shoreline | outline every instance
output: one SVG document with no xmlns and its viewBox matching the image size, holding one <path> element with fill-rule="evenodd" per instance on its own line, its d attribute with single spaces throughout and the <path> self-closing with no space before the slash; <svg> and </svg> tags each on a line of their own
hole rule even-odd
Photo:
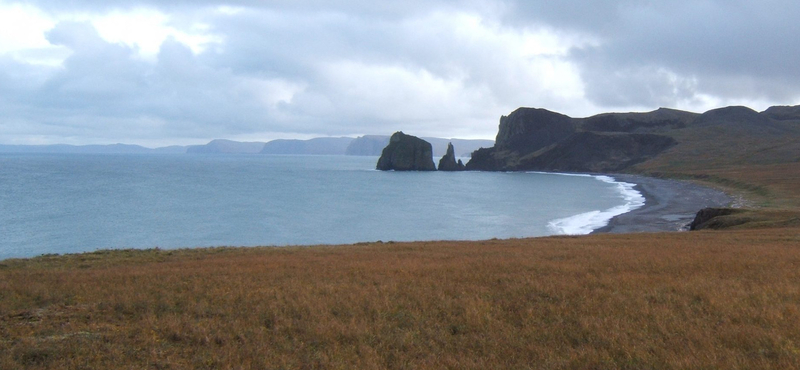
<svg viewBox="0 0 800 370">
<path fill-rule="evenodd" d="M 691 223 L 698 211 L 707 207 L 725 207 L 734 202 L 734 198 L 719 190 L 685 181 L 669 179 L 660 179 L 638 175 L 622 174 L 601 174 L 611 177 L 617 182 L 623 182 L 635 184 L 633 189 L 639 192 L 645 199 L 644 206 L 611 218 L 606 226 L 595 229 L 589 234 L 608 233 L 625 233 L 679 231 L 686 230 L 686 226 Z"/>
</svg>

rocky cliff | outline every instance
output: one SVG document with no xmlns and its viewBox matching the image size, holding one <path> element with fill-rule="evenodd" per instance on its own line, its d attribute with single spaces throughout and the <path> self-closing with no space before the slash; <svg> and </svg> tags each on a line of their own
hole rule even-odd
<svg viewBox="0 0 800 370">
<path fill-rule="evenodd" d="M 501 118 L 494 147 L 476 150 L 466 166 L 468 170 L 510 171 L 521 170 L 566 171 L 574 172 L 609 172 L 626 171 L 657 158 L 659 168 L 674 163 L 707 163 L 713 165 L 732 160 L 759 163 L 777 158 L 784 162 L 797 155 L 797 135 L 800 130 L 800 107 L 772 107 L 760 113 L 746 107 L 735 106 L 716 109 L 700 114 L 664 108 L 644 113 L 606 113 L 584 118 L 574 118 L 544 109 L 520 108 Z"/>
<path fill-rule="evenodd" d="M 438 171 L 461 171 L 465 170 L 465 166 L 460 159 L 456 161 L 455 155 L 455 151 L 452 143 L 449 143 L 445 154 L 440 160 L 438 166 Z"/>
<path fill-rule="evenodd" d="M 402 132 L 396 132 L 391 137 L 388 144 L 383 150 L 376 167 L 379 170 L 414 171 L 435 171 L 436 168 L 432 158 L 432 147 L 430 143 L 415 136 L 407 135 Z"/>
</svg>

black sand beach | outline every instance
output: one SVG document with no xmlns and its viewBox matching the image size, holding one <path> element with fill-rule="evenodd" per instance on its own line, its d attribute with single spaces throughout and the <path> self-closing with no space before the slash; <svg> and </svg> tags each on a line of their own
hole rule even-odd
<svg viewBox="0 0 800 370">
<path fill-rule="evenodd" d="M 613 218 L 606 227 L 597 229 L 592 233 L 621 233 L 675 231 L 684 230 L 700 209 L 707 207 L 721 207 L 728 206 L 733 202 L 733 198 L 721 191 L 684 181 L 652 178 L 634 175 L 621 175 L 609 175 L 618 181 L 637 184 L 634 189 L 640 192 L 645 198 L 645 205 L 640 208 Z"/>
</svg>

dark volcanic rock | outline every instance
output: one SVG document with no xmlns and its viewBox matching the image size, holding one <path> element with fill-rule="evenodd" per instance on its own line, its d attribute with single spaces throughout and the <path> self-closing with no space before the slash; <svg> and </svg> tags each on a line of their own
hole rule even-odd
<svg viewBox="0 0 800 370">
<path fill-rule="evenodd" d="M 466 170 L 489 171 L 498 171 L 505 170 L 509 167 L 506 165 L 507 159 L 502 155 L 508 152 L 500 152 L 494 147 L 490 148 L 480 148 L 472 153 L 471 158 L 465 166 Z"/>
<path fill-rule="evenodd" d="M 733 226 L 745 223 L 749 220 L 745 218 L 725 219 L 724 216 L 728 216 L 744 212 L 743 210 L 728 208 L 705 208 L 697 212 L 694 220 L 689 226 L 689 230 L 715 229 L 719 229 Z"/>
<path fill-rule="evenodd" d="M 491 171 L 514 170 L 518 169 L 518 162 L 521 157 L 566 139 L 576 132 L 575 120 L 565 115 L 543 109 L 529 108 L 519 108 L 509 115 L 501 117 L 495 144 L 492 148 L 482 148 L 474 152 L 471 159 L 466 166 L 466 170 L 487 170 Z"/>
<path fill-rule="evenodd" d="M 466 166 L 467 170 L 507 171 L 528 170 L 585 172 L 596 172 L 619 171 L 654 157 L 678 143 L 672 138 L 661 133 L 667 131 L 684 128 L 697 119 L 697 114 L 662 108 L 655 111 L 644 113 L 610 113 L 579 119 L 542 109 L 519 108 L 506 117 L 502 117 L 494 147 L 475 151 Z"/>
<path fill-rule="evenodd" d="M 473 152 L 471 160 L 466 165 L 466 170 L 507 171 L 530 170 L 584 172 L 631 171 L 633 166 L 647 167 L 646 161 L 662 166 L 668 164 L 672 166 L 690 162 L 704 161 L 711 165 L 736 161 L 758 164 L 798 161 L 800 150 L 796 137 L 800 134 L 800 106 L 786 107 L 772 107 L 761 113 L 741 105 L 710 110 L 702 114 L 663 108 L 645 113 L 605 113 L 586 118 L 573 118 L 543 109 L 519 108 L 506 117 L 501 118 L 495 145 L 490 148 L 482 148 Z"/>
<path fill-rule="evenodd" d="M 440 160 L 438 166 L 438 170 L 443 171 L 461 171 L 465 170 L 465 167 L 461 160 L 456 161 L 453 144 L 449 142 L 446 153 Z"/>
<path fill-rule="evenodd" d="M 517 170 L 534 170 L 576 172 L 615 172 L 653 157 L 677 143 L 672 137 L 652 134 L 605 134 L 589 132 L 583 132 L 574 135 L 546 151 L 521 158 L 517 166 Z"/>
<path fill-rule="evenodd" d="M 391 137 L 389 143 L 383 150 L 376 167 L 379 170 L 416 171 L 435 171 L 436 169 L 432 157 L 432 147 L 430 143 L 417 137 L 405 134 L 401 132 L 396 132 Z"/>
<path fill-rule="evenodd" d="M 573 134 L 576 128 L 573 119 L 565 115 L 543 109 L 527 108 L 519 108 L 509 115 L 501 117 L 497 136 L 495 142 L 495 147 L 500 150 L 523 151 L 529 152 L 537 150 L 566 138 Z"/>
</svg>

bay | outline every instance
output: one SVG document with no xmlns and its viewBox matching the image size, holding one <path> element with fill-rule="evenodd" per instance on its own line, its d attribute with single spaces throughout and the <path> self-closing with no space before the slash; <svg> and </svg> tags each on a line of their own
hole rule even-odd
<svg viewBox="0 0 800 370">
<path fill-rule="evenodd" d="M 383 172 L 374 170 L 377 157 L 317 156 L 133 154 L 120 155 L 58 154 L 1 154 L 0 159 L 0 259 L 124 248 L 170 248 L 220 246 L 271 246 L 337 244 L 376 241 L 465 240 L 541 236 L 574 231 L 581 234 L 603 225 L 608 218 L 637 206 L 640 200 L 630 188 L 609 178 L 535 173 L 465 172 Z"/>
</svg>

